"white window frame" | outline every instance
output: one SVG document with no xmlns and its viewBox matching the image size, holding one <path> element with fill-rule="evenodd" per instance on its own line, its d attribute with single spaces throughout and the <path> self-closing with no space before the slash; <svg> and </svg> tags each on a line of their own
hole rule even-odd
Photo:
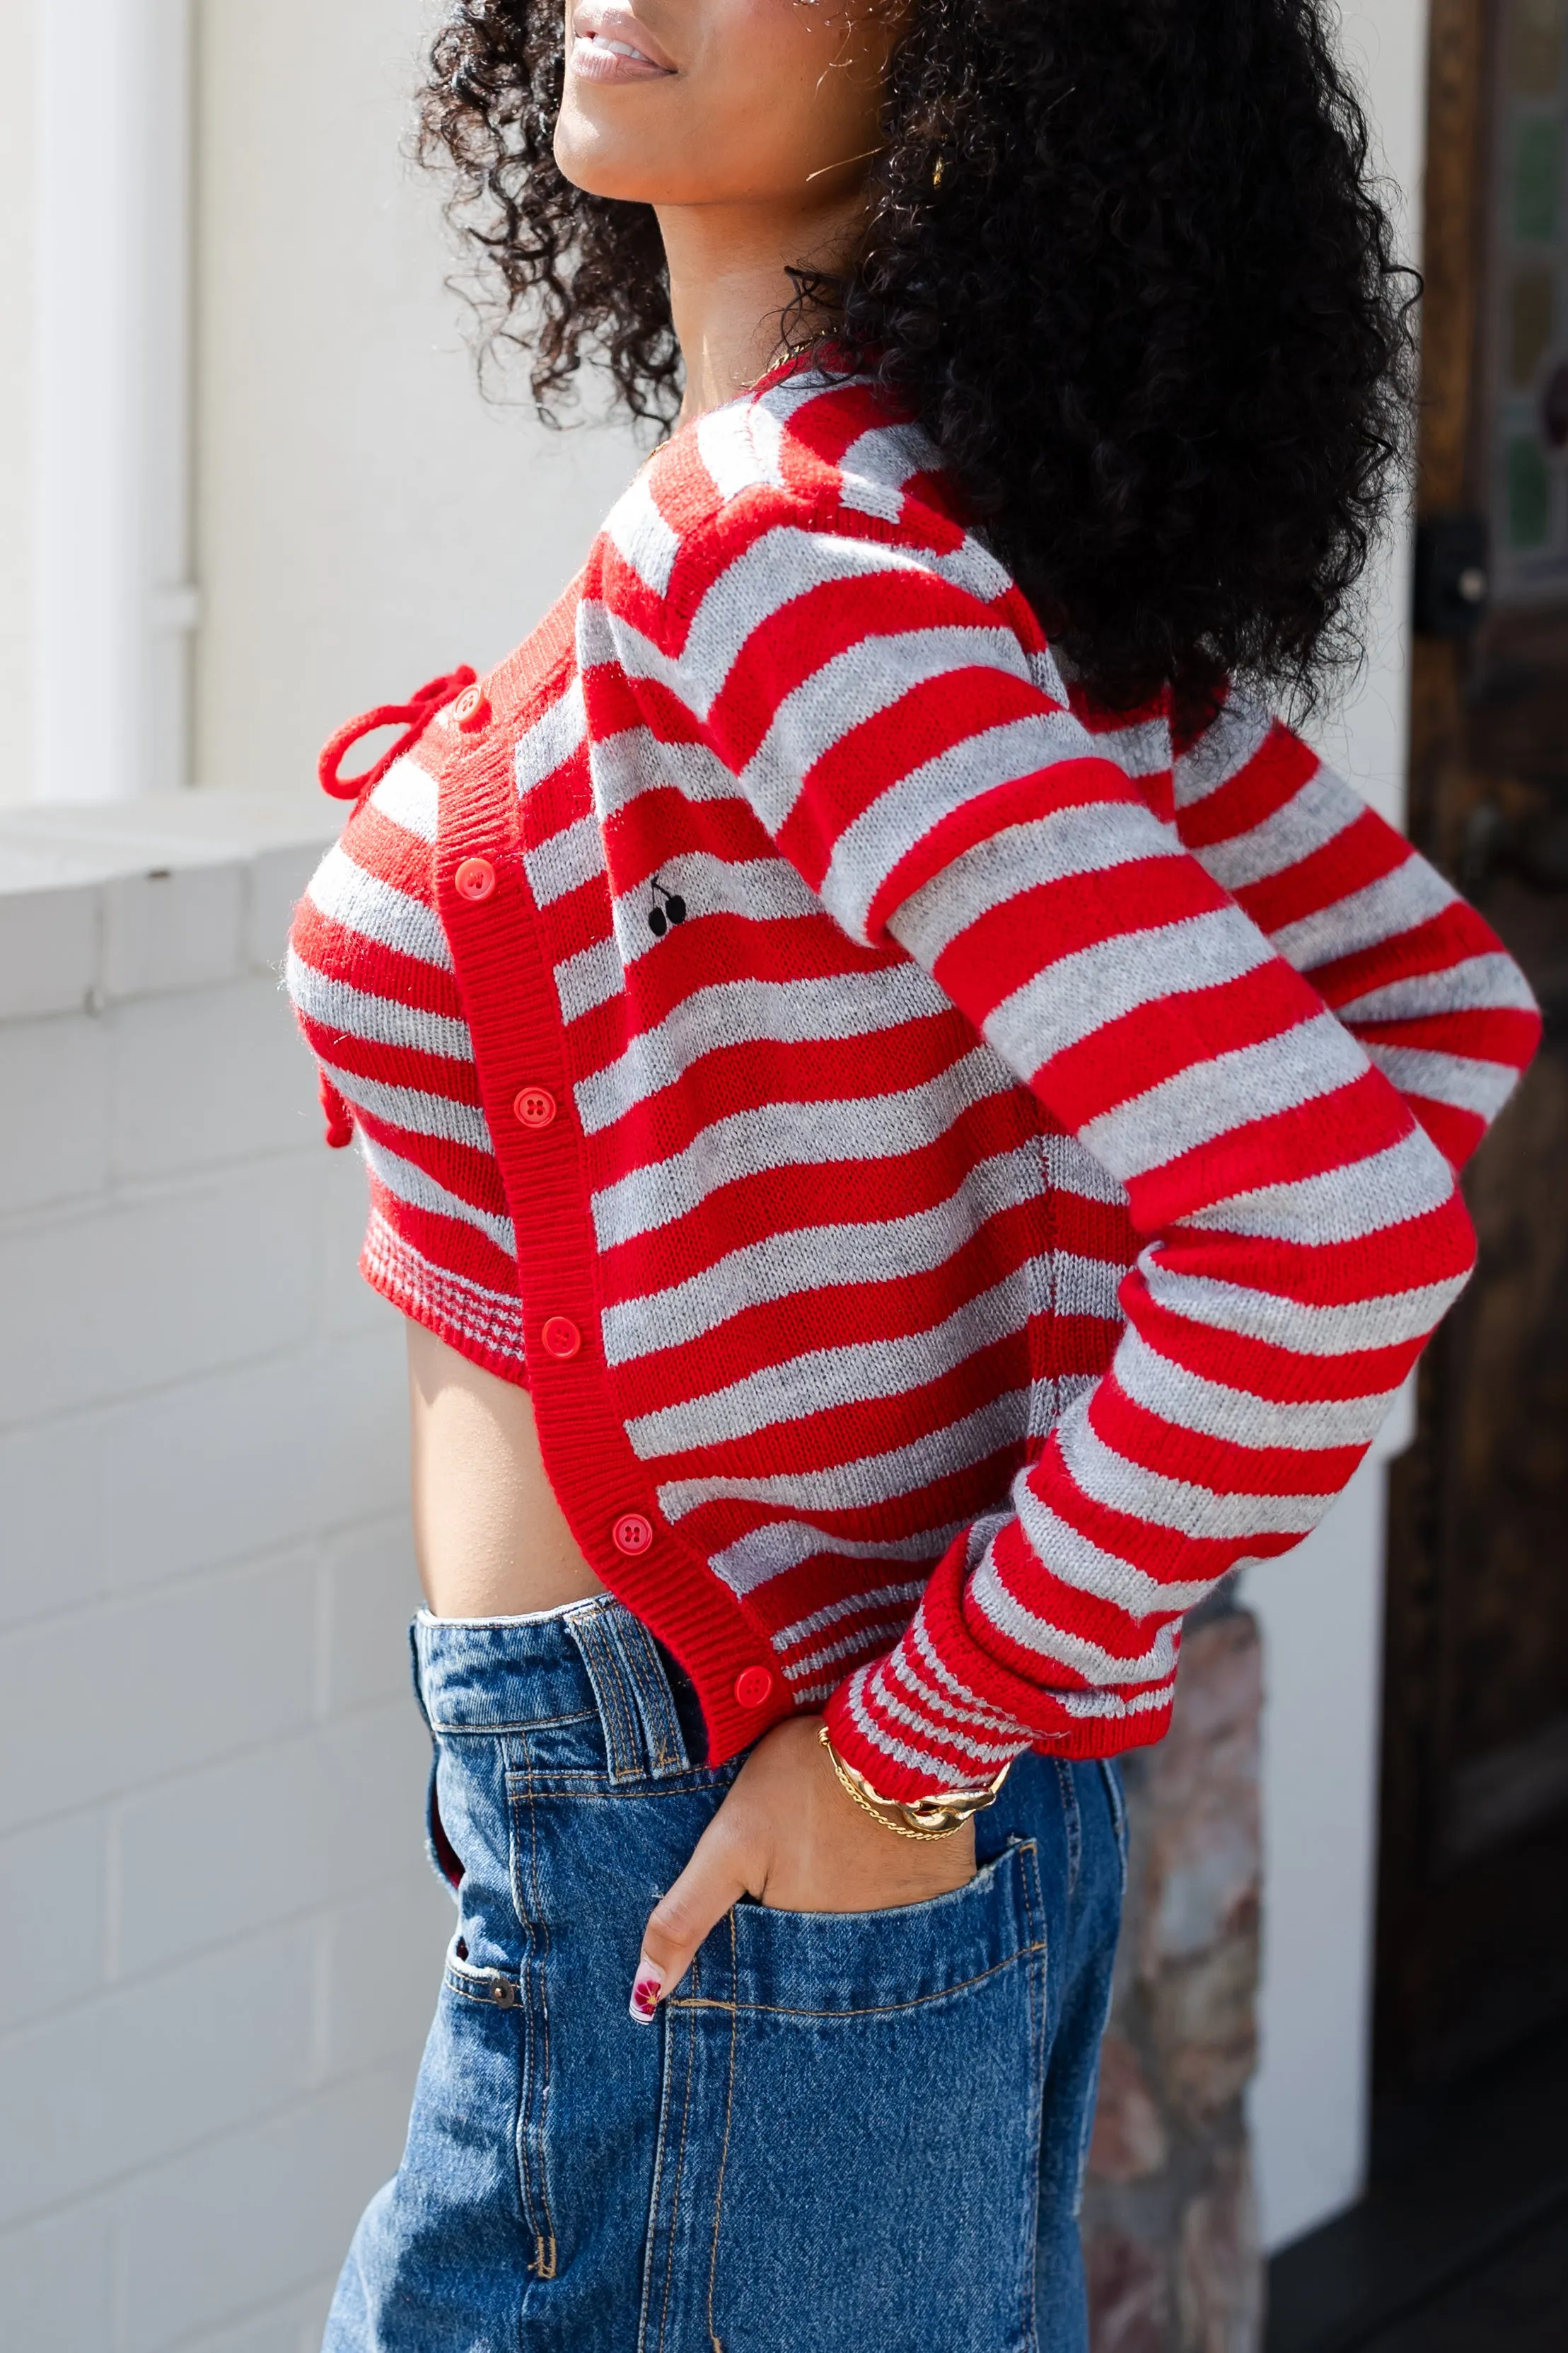
<svg viewBox="0 0 1568 2353">
<path fill-rule="evenodd" d="M 41 0 L 37 16 L 36 605 L 34 793 L 43 800 L 96 801 L 180 787 L 188 783 L 192 638 L 199 613 L 191 569 L 191 211 L 194 0 L 81 0 L 68 10 Z"/>
</svg>

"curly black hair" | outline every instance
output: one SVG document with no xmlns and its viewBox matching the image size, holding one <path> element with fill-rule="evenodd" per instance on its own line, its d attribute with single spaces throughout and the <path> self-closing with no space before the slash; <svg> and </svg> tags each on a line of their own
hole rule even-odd
<svg viewBox="0 0 1568 2353">
<path fill-rule="evenodd" d="M 845 361 L 901 395 L 938 446 L 978 528 L 1008 565 L 1071 665 L 1105 702 L 1131 708 L 1166 687 L 1200 699 L 1226 673 L 1309 702 L 1325 668 L 1359 655 L 1352 592 L 1408 450 L 1414 275 L 1401 268 L 1372 167 L 1366 120 L 1313 0 L 915 0 L 891 62 L 862 244 L 840 279 L 802 272 L 780 343 L 807 322 Z M 584 194 L 560 174 L 551 149 L 564 68 L 561 0 L 458 0 L 435 42 L 420 116 L 420 154 L 456 170 L 451 212 L 481 259 L 491 333 L 526 345 L 535 402 L 552 416 L 585 356 L 602 360 L 632 416 L 664 425 L 679 405 L 680 375 L 661 241 L 652 208 Z"/>
</svg>

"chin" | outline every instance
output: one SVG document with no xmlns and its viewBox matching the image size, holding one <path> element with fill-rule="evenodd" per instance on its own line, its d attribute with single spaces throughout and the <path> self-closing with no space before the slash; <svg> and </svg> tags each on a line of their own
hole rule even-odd
<svg viewBox="0 0 1568 2353">
<path fill-rule="evenodd" d="M 652 205 L 694 204 L 711 200 L 713 192 L 706 184 L 693 185 L 689 173 L 658 160 L 617 151 L 610 142 L 558 141 L 554 149 L 554 161 L 564 178 L 584 192 L 608 200 Z"/>
<path fill-rule="evenodd" d="M 555 160 L 563 177 L 581 191 L 604 199 L 620 202 L 656 204 L 668 200 L 655 177 L 637 174 L 635 170 L 618 169 L 600 159 L 586 160 L 557 154 Z"/>
<path fill-rule="evenodd" d="M 557 128 L 553 152 L 558 169 L 571 184 L 591 195 L 617 201 L 658 201 L 654 192 L 661 176 L 647 158 L 626 151 L 629 143 L 602 132 L 597 125 L 580 118 L 569 125 L 563 116 Z"/>
</svg>

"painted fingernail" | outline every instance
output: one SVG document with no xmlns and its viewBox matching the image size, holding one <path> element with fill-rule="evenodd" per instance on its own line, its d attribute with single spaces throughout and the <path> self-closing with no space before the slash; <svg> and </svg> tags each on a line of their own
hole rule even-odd
<svg viewBox="0 0 1568 2353">
<path fill-rule="evenodd" d="M 652 2022 L 656 2017 L 658 1999 L 664 1985 L 663 1973 L 643 1955 L 639 1960 L 630 1998 L 629 2008 L 631 2018 L 640 2022 Z"/>
</svg>

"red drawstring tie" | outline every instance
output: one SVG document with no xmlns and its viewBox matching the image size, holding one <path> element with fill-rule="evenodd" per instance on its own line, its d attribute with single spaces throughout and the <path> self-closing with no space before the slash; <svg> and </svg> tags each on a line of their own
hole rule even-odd
<svg viewBox="0 0 1568 2353">
<path fill-rule="evenodd" d="M 353 1110 L 324 1070 L 319 1072 L 319 1094 L 325 1120 L 325 1142 L 331 1149 L 343 1149 L 353 1143 L 354 1133 Z"/>
<path fill-rule="evenodd" d="M 476 683 L 476 671 L 464 664 L 453 671 L 426 682 L 406 704 L 380 706 L 352 720 L 333 734 L 321 754 L 318 773 L 323 791 L 340 800 L 355 800 L 383 779 L 393 765 L 413 748 L 437 712 Z M 353 1111 L 324 1071 L 320 1071 L 319 1092 L 325 1120 L 325 1140 L 330 1148 L 342 1149 L 353 1142 Z M 342 762 L 353 746 L 365 736 L 390 726 L 399 726 L 405 732 L 370 769 L 356 776 L 345 779 L 341 773 Z"/>
<path fill-rule="evenodd" d="M 425 683 L 406 704 L 380 706 L 347 723 L 330 740 L 320 755 L 319 776 L 322 790 L 335 798 L 352 801 L 381 781 L 394 764 L 412 749 L 438 711 L 476 682 L 476 671 L 467 664 Z M 389 726 L 401 726 L 405 732 L 369 770 L 350 779 L 341 776 L 341 764 L 352 747 L 363 737 Z"/>
</svg>

